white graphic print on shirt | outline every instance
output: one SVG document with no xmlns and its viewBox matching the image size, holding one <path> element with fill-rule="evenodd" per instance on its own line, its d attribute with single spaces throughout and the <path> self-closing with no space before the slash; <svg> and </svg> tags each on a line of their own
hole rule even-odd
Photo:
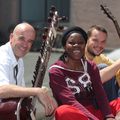
<svg viewBox="0 0 120 120">
<path fill-rule="evenodd" d="M 89 77 L 88 73 L 84 73 L 83 75 L 78 78 L 78 81 L 76 81 L 70 78 L 66 78 L 66 80 L 65 80 L 67 84 L 68 88 L 70 88 L 72 90 L 73 94 L 79 93 L 84 90 L 85 92 L 86 88 L 85 90 L 86 87 L 88 91 L 90 88 L 91 90 L 91 86 L 90 75 Z M 89 88 L 87 88 L 87 87 L 88 87 Z"/>
</svg>

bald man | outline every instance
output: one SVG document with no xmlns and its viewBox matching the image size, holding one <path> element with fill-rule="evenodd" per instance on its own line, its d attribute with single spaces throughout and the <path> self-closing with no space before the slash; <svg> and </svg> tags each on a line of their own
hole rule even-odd
<svg viewBox="0 0 120 120">
<path fill-rule="evenodd" d="M 24 69 L 23 60 L 22 58 L 28 53 L 31 48 L 32 44 L 33 43 L 35 39 L 36 33 L 34 29 L 30 24 L 26 23 L 22 23 L 18 24 L 10 35 L 10 39 L 9 42 L 4 45 L 0 47 L 0 86 L 0 97 L 1 99 L 10 98 L 23 97 L 36 96 L 41 103 L 42 103 L 45 108 L 45 114 L 47 115 L 51 115 L 56 107 L 55 103 L 54 103 L 52 98 L 48 95 L 48 92 L 44 89 L 46 88 L 41 88 L 25 87 L 24 74 Z M 18 74 L 17 72 L 17 77 L 15 78 L 14 74 L 16 65 L 17 66 Z"/>
</svg>

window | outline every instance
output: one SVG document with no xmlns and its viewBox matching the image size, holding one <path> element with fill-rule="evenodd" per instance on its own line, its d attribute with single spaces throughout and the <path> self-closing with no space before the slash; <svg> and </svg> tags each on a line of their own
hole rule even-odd
<svg viewBox="0 0 120 120">
<path fill-rule="evenodd" d="M 67 16 L 69 19 L 70 4 L 70 0 L 21 0 L 20 5 L 20 18 L 21 20 L 19 21 L 26 21 L 34 23 L 34 22 L 43 23 L 47 21 L 47 19 L 49 12 L 51 6 L 53 5 L 55 6 L 57 10 L 59 15 L 62 16 Z"/>
</svg>

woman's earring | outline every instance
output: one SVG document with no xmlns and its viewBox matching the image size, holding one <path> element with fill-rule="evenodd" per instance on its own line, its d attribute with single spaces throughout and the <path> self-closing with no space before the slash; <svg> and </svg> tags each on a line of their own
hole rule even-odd
<svg viewBox="0 0 120 120">
<path fill-rule="evenodd" d="M 64 55 L 65 62 L 69 61 L 68 60 L 68 56 L 66 52 Z"/>
</svg>

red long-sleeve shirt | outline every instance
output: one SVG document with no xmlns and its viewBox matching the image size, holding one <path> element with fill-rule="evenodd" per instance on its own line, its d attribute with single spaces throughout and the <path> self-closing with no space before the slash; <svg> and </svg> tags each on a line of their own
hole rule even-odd
<svg viewBox="0 0 120 120">
<path fill-rule="evenodd" d="M 86 109 L 86 106 L 93 105 L 93 101 L 95 97 L 98 105 L 98 106 L 102 113 L 104 117 L 109 114 L 111 114 L 111 110 L 105 93 L 103 89 L 100 77 L 98 68 L 96 66 L 93 62 L 87 61 L 87 73 L 89 74 L 90 78 L 91 79 L 87 79 L 86 75 L 82 71 L 78 71 L 67 69 L 67 66 L 60 60 L 59 60 L 53 64 L 50 68 L 49 70 L 50 82 L 50 86 L 52 90 L 53 94 L 59 105 L 67 104 L 70 105 L 74 106 L 79 109 L 83 111 L 83 113 L 89 117 L 95 120 L 97 120 L 97 118 Z M 87 87 L 88 85 L 91 90 L 86 90 Z"/>
</svg>

